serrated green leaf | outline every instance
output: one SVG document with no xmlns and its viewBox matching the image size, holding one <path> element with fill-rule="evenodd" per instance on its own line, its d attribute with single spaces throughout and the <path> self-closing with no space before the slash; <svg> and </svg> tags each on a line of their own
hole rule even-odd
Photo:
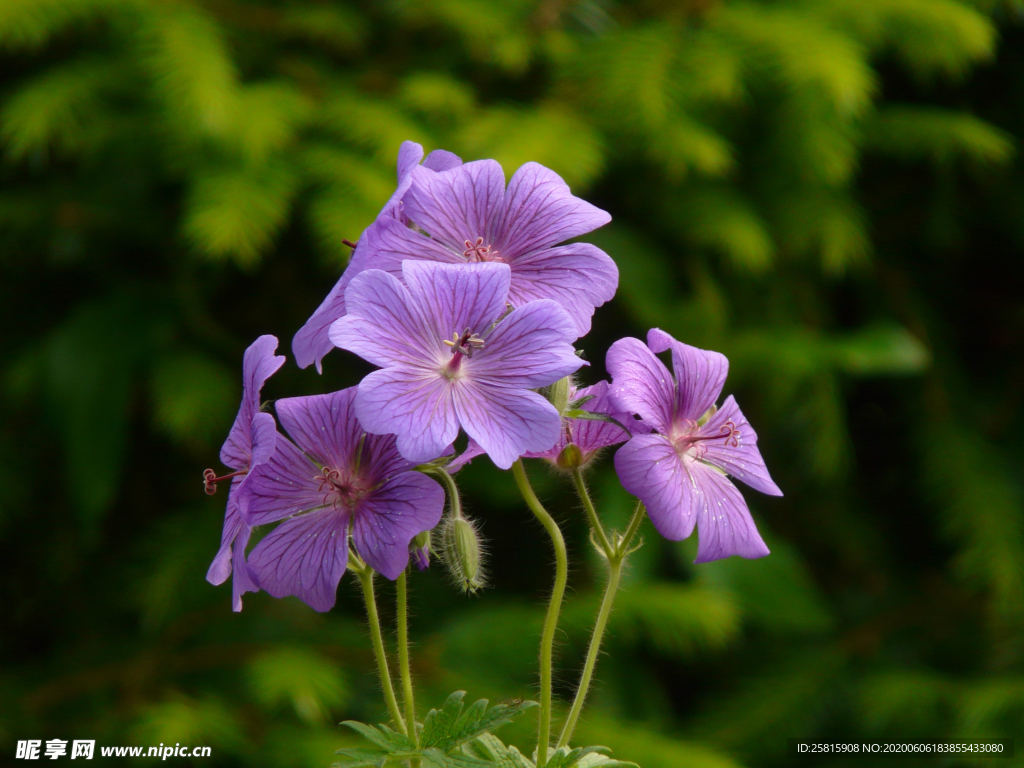
<svg viewBox="0 0 1024 768">
<path fill-rule="evenodd" d="M 413 750 L 413 745 L 408 738 L 397 733 L 386 726 L 375 727 L 358 721 L 348 720 L 341 723 L 357 732 L 365 738 L 391 753 L 405 753 Z"/>
</svg>

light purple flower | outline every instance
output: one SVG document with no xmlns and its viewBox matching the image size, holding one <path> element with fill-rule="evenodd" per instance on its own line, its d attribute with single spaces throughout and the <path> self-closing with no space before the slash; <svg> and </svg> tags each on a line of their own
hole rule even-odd
<svg viewBox="0 0 1024 768">
<path fill-rule="evenodd" d="M 549 449 L 558 439 L 560 419 L 552 404 L 531 389 L 553 383 L 584 365 L 572 350 L 577 328 L 561 306 L 550 300 L 530 302 L 505 315 L 511 272 L 508 265 L 497 263 L 452 265 L 435 262 L 406 261 L 403 265 L 404 283 L 385 271 L 367 270 L 353 279 L 345 295 L 349 313 L 331 327 L 330 340 L 383 369 L 369 374 L 360 384 L 355 409 L 366 430 L 377 434 L 396 433 L 399 452 L 410 461 L 423 462 L 439 457 L 457 436 L 460 425 L 490 456 L 496 465 L 506 470 L 522 453 Z"/>
<path fill-rule="evenodd" d="M 404 141 L 399 150 L 397 168 L 398 185 L 395 191 L 375 220 L 360 237 L 346 269 L 341 277 L 315 312 L 296 334 L 291 345 L 299 368 L 305 368 L 314 363 L 320 372 L 322 359 L 333 347 L 328 337 L 328 329 L 335 320 L 345 314 L 345 289 L 353 277 L 364 269 L 381 266 L 375 263 L 375 243 L 379 242 L 376 232 L 385 220 L 394 222 L 403 227 L 407 225 L 402 199 L 412 182 L 412 171 L 423 161 L 422 167 L 431 171 L 444 171 L 461 165 L 461 159 L 452 153 L 442 150 L 434 150 L 423 160 L 424 151 L 422 146 L 412 141 Z"/>
<path fill-rule="evenodd" d="M 729 480 L 727 474 L 768 495 L 783 495 L 771 478 L 757 447 L 757 436 L 730 395 L 719 411 L 714 408 L 728 373 L 728 361 L 723 355 L 682 344 L 657 328 L 648 333 L 648 346 L 634 338 L 623 338 L 612 345 L 607 356 L 607 367 L 612 376 L 612 400 L 621 408 L 636 414 L 653 427 L 656 433 L 634 437 L 615 454 L 615 467 L 624 488 L 644 503 L 657 530 L 671 541 L 689 537 L 696 524 L 699 534 L 697 564 L 738 554 L 749 559 L 770 554 L 755 526 L 743 497 Z M 675 378 L 654 354 L 671 349 Z"/>
<path fill-rule="evenodd" d="M 538 458 L 545 459 L 561 467 L 558 459 L 568 446 L 573 445 L 579 450 L 580 467 L 584 467 L 595 459 L 602 449 L 625 442 L 633 435 L 650 433 L 651 428 L 628 413 L 618 409 L 612 401 L 608 382 L 602 381 L 594 385 L 578 389 L 573 384 L 569 391 L 569 403 L 586 400 L 579 406 L 579 410 L 610 416 L 623 426 L 607 421 L 563 416 L 559 439 L 552 448 L 544 451 L 533 451 L 522 454 L 526 458 Z M 470 440 L 465 450 L 447 465 L 447 469 L 452 475 L 485 452 L 475 441 Z"/>
<path fill-rule="evenodd" d="M 514 174 L 506 190 L 503 168 L 494 160 L 480 160 L 437 173 L 418 167 L 411 172 L 412 185 L 404 197 L 404 210 L 415 229 L 393 221 L 382 221 L 371 235 L 375 267 L 398 274 L 402 260 L 411 259 L 457 263 L 495 262 L 508 264 L 512 270 L 508 300 L 515 308 L 535 299 L 552 299 L 569 311 L 580 337 L 589 331 L 594 309 L 614 297 L 618 282 L 618 270 L 611 258 L 596 246 L 585 243 L 558 244 L 587 233 L 611 221 L 608 213 L 573 195 L 558 174 L 536 163 L 526 163 Z"/>
<path fill-rule="evenodd" d="M 444 507 L 444 491 L 437 482 L 421 473 L 397 453 L 394 436 L 368 435 L 357 419 L 353 405 L 357 389 L 353 387 L 330 394 L 277 400 L 276 410 L 283 427 L 296 443 L 280 436 L 272 459 L 253 470 L 247 488 L 246 517 L 251 526 L 284 521 L 259 542 L 247 559 L 259 586 L 275 597 L 295 595 L 319 612 L 327 611 L 334 605 L 337 586 L 347 566 L 349 532 L 357 554 L 373 569 L 394 581 L 408 565 L 412 538 L 439 523 Z"/>
<path fill-rule="evenodd" d="M 252 468 L 267 461 L 274 451 L 277 434 L 273 417 L 269 414 L 260 412 L 260 391 L 265 382 L 285 362 L 285 356 L 274 356 L 279 341 L 272 334 L 259 337 L 246 351 L 243 360 L 243 395 L 238 414 L 220 453 L 221 462 L 235 471 L 231 479 L 220 548 L 208 571 L 207 580 L 214 585 L 222 584 L 234 571 L 233 588 L 233 610 L 240 611 L 242 607 L 241 594 L 259 590 L 245 564 L 245 550 L 252 530 L 243 519 L 239 504 L 244 497 L 243 487 L 250 478 Z M 215 491 L 217 478 L 212 477 L 212 470 L 206 470 L 207 493 Z"/>
</svg>

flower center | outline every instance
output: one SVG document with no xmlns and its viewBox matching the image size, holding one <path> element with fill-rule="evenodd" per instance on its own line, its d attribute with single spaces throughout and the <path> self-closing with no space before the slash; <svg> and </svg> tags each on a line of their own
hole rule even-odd
<svg viewBox="0 0 1024 768">
<path fill-rule="evenodd" d="M 501 261 L 500 255 L 497 250 L 492 250 L 492 245 L 484 245 L 484 241 L 483 237 L 478 237 L 474 243 L 467 239 L 464 243 L 466 247 L 462 254 L 468 261 L 475 262 L 490 262 Z"/>
<path fill-rule="evenodd" d="M 720 426 L 717 432 L 706 434 L 700 434 L 700 428 L 697 423 L 689 420 L 685 420 L 676 425 L 670 438 L 678 455 L 683 458 L 689 457 L 694 460 L 701 460 L 706 452 L 706 442 L 722 441 L 725 446 L 738 447 L 741 435 L 740 431 L 732 420 L 727 421 Z"/>
<path fill-rule="evenodd" d="M 368 489 L 362 486 L 358 481 L 342 476 L 338 470 L 325 466 L 319 475 L 315 476 L 314 480 L 318 482 L 318 492 L 324 493 L 324 506 L 346 507 L 353 508 L 365 495 Z"/>
<path fill-rule="evenodd" d="M 454 333 L 451 340 L 443 339 L 443 343 L 452 348 L 452 356 L 445 367 L 445 374 L 451 378 L 460 368 L 462 358 L 471 359 L 475 350 L 484 348 L 486 342 L 467 327 L 462 334 Z"/>
</svg>

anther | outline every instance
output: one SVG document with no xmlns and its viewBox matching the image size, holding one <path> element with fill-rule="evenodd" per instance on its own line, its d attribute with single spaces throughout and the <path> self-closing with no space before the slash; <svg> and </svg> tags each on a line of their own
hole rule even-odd
<svg viewBox="0 0 1024 768">
<path fill-rule="evenodd" d="M 347 239 L 342 239 L 342 243 L 352 249 L 356 248 L 358 244 L 358 240 L 356 243 L 352 242 Z"/>
</svg>

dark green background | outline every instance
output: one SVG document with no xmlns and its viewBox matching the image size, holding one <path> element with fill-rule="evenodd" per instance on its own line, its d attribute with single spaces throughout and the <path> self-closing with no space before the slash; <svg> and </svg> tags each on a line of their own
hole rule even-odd
<svg viewBox="0 0 1024 768">
<path fill-rule="evenodd" d="M 579 194 L 611 212 L 614 223 L 590 236 L 619 263 L 622 285 L 585 340 L 588 382 L 599 378 L 612 340 L 658 325 L 686 342 L 726 352 L 733 365 L 728 384 L 759 433 L 766 462 L 786 495 L 780 500 L 744 491 L 773 555 L 693 567 L 694 543 L 668 544 L 647 527 L 626 579 L 579 740 L 607 745 L 646 768 L 728 768 L 785 763 L 786 739 L 901 739 L 1024 735 L 1024 418 L 1024 197 L 1018 151 L 1024 131 L 1024 36 L 1018 4 L 993 0 L 635 0 L 272 2 L 149 0 L 3 0 L 0 4 L 0 608 L 0 750 L 11 755 L 18 738 L 93 738 L 103 745 L 177 743 L 213 746 L 205 765 L 327 766 L 335 748 L 354 742 L 339 720 L 382 718 L 355 582 L 344 578 L 336 611 L 323 617 L 298 602 L 248 594 L 242 615 L 231 614 L 229 589 L 202 580 L 217 547 L 225 497 L 206 498 L 200 486 L 237 409 L 242 351 L 259 333 L 277 334 L 283 350 L 341 272 L 348 249 L 391 192 L 397 146 L 406 139 L 515 167 L 531 159 L 555 168 Z M 472 599 L 456 594 L 437 567 L 411 580 L 419 704 L 436 706 L 455 688 L 495 699 L 534 695 L 536 643 L 552 564 L 548 545 L 506 476 L 480 460 L 459 479 L 487 538 L 492 588 Z M 603 574 L 588 548 L 584 521 L 564 479 L 534 465 L 537 490 L 564 524 L 574 561 L 559 642 L 559 695 L 571 696 Z M 270 398 L 332 390 L 355 383 L 367 369 L 351 355 L 331 353 L 322 376 L 287 365 L 263 391 Z M 605 460 L 590 477 L 603 515 L 619 526 L 631 508 Z M 502 734 L 530 749 L 530 722 Z"/>
</svg>

